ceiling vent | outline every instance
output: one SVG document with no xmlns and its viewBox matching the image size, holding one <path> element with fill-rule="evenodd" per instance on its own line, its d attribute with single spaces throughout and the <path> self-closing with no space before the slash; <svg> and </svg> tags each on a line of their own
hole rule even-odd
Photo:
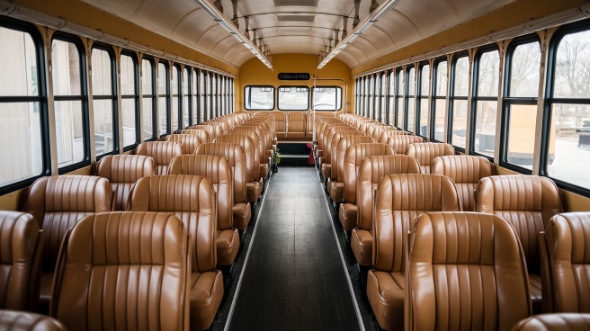
<svg viewBox="0 0 590 331">
<path fill-rule="evenodd" d="M 306 27 L 289 27 L 285 28 L 279 28 L 279 32 L 282 34 L 301 35 L 308 35 L 312 33 L 313 29 L 314 28 Z"/>
<path fill-rule="evenodd" d="M 277 22 L 302 22 L 313 23 L 315 20 L 315 15 L 277 15 Z"/>
<path fill-rule="evenodd" d="M 318 5 L 319 0 L 273 0 L 275 6 L 310 6 L 317 7 Z"/>
</svg>

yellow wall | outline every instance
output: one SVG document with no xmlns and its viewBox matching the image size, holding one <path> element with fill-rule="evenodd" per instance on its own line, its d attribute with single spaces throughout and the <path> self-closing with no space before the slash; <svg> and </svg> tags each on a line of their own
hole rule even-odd
<svg viewBox="0 0 590 331">
<path fill-rule="evenodd" d="M 239 77 L 239 83 L 236 87 L 236 102 L 237 106 L 236 110 L 245 111 L 243 93 L 245 86 L 250 85 L 273 85 L 275 88 L 282 85 L 304 85 L 311 88 L 313 85 L 313 79 L 306 81 L 300 81 L 278 80 L 278 73 L 284 72 L 293 73 L 309 73 L 313 78 L 314 74 L 318 78 L 339 78 L 345 81 L 318 81 L 317 85 L 323 85 L 338 86 L 342 87 L 343 91 L 347 88 L 346 99 L 346 103 L 341 111 L 342 113 L 346 107 L 348 112 L 353 112 L 352 102 L 353 98 L 352 94 L 353 86 L 349 68 L 345 64 L 338 60 L 333 60 L 321 69 L 317 70 L 318 58 L 316 55 L 297 54 L 278 54 L 272 56 L 273 69 L 272 71 L 265 66 L 256 58 L 247 62 L 240 68 Z M 275 110 L 277 110 L 275 99 Z"/>
</svg>

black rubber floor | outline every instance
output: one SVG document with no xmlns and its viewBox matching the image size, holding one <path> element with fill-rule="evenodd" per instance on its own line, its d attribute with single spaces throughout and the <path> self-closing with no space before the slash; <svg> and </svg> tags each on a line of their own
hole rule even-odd
<svg viewBox="0 0 590 331">
<path fill-rule="evenodd" d="M 346 269 L 344 269 L 325 200 L 315 169 L 311 167 L 305 168 L 282 168 L 274 175 L 267 192 L 253 240 L 250 254 L 246 263 L 241 285 L 238 291 L 232 318 L 226 324 L 228 330 L 361 330 L 347 279 Z"/>
</svg>

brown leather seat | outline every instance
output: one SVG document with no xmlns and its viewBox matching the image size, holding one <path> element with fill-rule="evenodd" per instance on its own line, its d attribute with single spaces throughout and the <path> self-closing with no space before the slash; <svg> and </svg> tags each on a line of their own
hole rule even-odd
<svg viewBox="0 0 590 331">
<path fill-rule="evenodd" d="M 433 212 L 422 214 L 417 220 L 411 236 L 407 269 L 408 318 L 406 330 L 509 330 L 515 323 L 531 315 L 526 267 L 521 246 L 513 229 L 507 221 L 495 215 L 470 212 L 461 212 L 449 213 Z"/>
<path fill-rule="evenodd" d="M 543 274 L 543 287 L 547 284 L 548 288 L 543 290 L 543 312 L 557 312 L 590 313 L 590 275 L 587 271 L 590 264 L 590 254 L 586 253 L 590 245 L 590 212 L 572 212 L 555 215 L 545 227 L 545 242 L 541 243 L 544 247 L 542 266 L 547 272 Z"/>
<path fill-rule="evenodd" d="M 332 157 L 335 156 L 335 150 L 340 140 L 343 136 L 356 135 L 365 135 L 354 128 L 337 126 L 330 129 L 325 136 L 325 148 L 323 152 L 323 156 L 319 158 L 319 165 L 323 178 L 327 180 L 332 175 L 331 164 L 333 162 Z"/>
<path fill-rule="evenodd" d="M 373 258 L 373 270 L 369 270 L 367 282 L 367 296 L 380 327 L 386 330 L 392 330 L 404 326 L 404 301 L 406 288 L 405 273 L 407 232 L 412 228 L 415 218 L 426 211 L 459 211 L 460 207 L 458 195 L 455 185 L 449 177 L 440 175 L 418 174 L 385 175 L 379 182 L 376 193 L 373 229 L 374 233 Z"/>
<path fill-rule="evenodd" d="M 43 177 L 34 182 L 30 187 L 23 206 L 23 211 L 32 214 L 44 234 L 41 265 L 42 269 L 40 291 L 40 311 L 48 311 L 51 294 L 52 283 L 59 250 L 67 230 L 84 217 L 91 214 L 111 211 L 112 189 L 108 179 L 96 176 L 62 175 L 58 176 Z"/>
<path fill-rule="evenodd" d="M 550 218 L 563 211 L 558 188 L 549 178 L 529 175 L 502 175 L 486 177 L 480 181 L 476 194 L 476 211 L 495 214 L 505 219 L 512 224 L 523 247 L 525 257 L 529 274 L 530 290 L 534 313 L 540 313 L 542 309 L 542 284 L 540 274 L 540 254 L 537 240 L 539 232 L 543 231 Z"/>
<path fill-rule="evenodd" d="M 385 126 L 383 128 L 378 140 L 379 143 L 387 143 L 390 137 L 394 136 L 403 135 L 413 135 L 411 134 L 413 133 L 402 130 L 400 130 L 395 127 Z"/>
<path fill-rule="evenodd" d="M 88 216 L 81 220 L 66 234 L 57 265 L 51 314 L 72 330 L 188 330 L 188 295 L 190 276 L 190 259 L 187 233 L 177 218 L 169 213 L 112 212 Z"/>
<path fill-rule="evenodd" d="M 430 167 L 432 162 L 436 157 L 440 156 L 451 155 L 455 155 L 455 151 L 453 146 L 451 144 L 426 142 L 427 143 L 418 143 L 410 144 L 408 147 L 407 155 L 411 156 L 416 158 L 420 165 L 422 173 L 427 174 L 431 172 Z"/>
<path fill-rule="evenodd" d="M 475 190 L 481 178 L 487 177 L 493 175 L 493 169 L 491 164 L 487 158 L 479 156 L 463 155 L 453 155 L 451 156 L 444 156 L 436 157 L 432 162 L 430 172 L 434 174 L 440 174 L 449 176 L 453 179 L 457 187 L 462 205 L 464 211 L 475 211 Z"/>
<path fill-rule="evenodd" d="M 67 329 L 61 322 L 53 318 L 43 315 L 21 311 L 5 310 L 0 310 L 0 330 L 7 331 L 66 331 Z"/>
<path fill-rule="evenodd" d="M 419 143 L 423 143 L 423 138 L 418 136 L 408 135 L 395 135 L 389 137 L 385 143 L 390 145 L 398 155 L 407 155 L 410 144 Z"/>
<path fill-rule="evenodd" d="M 217 136 L 218 131 L 216 130 L 215 126 L 208 125 L 204 124 L 198 124 L 200 125 L 195 125 L 191 127 L 188 128 L 190 129 L 203 130 L 207 132 L 208 140 L 208 142 L 210 142 L 214 140 Z"/>
<path fill-rule="evenodd" d="M 191 127 L 193 128 L 186 129 L 181 131 L 182 134 L 189 134 L 197 137 L 198 139 L 198 143 L 200 144 L 207 143 L 212 141 L 213 140 L 209 138 L 209 135 L 207 131 L 203 128 L 199 128 Z"/>
<path fill-rule="evenodd" d="M 306 137 L 306 130 L 307 118 L 306 113 L 302 112 L 290 112 L 287 116 L 287 137 L 291 139 L 301 139 Z"/>
<path fill-rule="evenodd" d="M 278 139 L 282 139 L 286 138 L 286 134 L 287 130 L 286 127 L 286 117 L 285 113 L 281 112 L 270 112 L 273 116 L 275 123 L 276 131 L 276 135 Z"/>
<path fill-rule="evenodd" d="M 336 203 L 343 202 L 344 180 L 344 169 L 347 165 L 346 156 L 352 146 L 359 144 L 363 144 L 363 146 L 353 150 L 349 156 L 349 162 L 356 163 L 358 160 L 358 167 L 364 157 L 372 155 L 394 155 L 393 149 L 385 144 L 375 145 L 364 145 L 367 144 L 372 144 L 375 142 L 373 138 L 369 136 L 359 134 L 357 131 L 350 134 L 337 134 L 334 136 L 331 151 L 331 161 L 330 168 L 331 172 L 327 184 L 327 190 L 332 201 Z"/>
<path fill-rule="evenodd" d="M 182 155 L 182 149 L 180 144 L 174 142 L 162 141 L 151 141 L 149 142 L 145 142 L 138 145 L 136 151 L 135 151 L 137 155 L 144 155 L 153 157 L 156 163 L 157 167 L 157 174 L 162 175 L 167 174 L 169 165 L 172 159 L 177 156 Z"/>
<path fill-rule="evenodd" d="M 233 191 L 232 172 L 231 167 L 224 157 L 220 156 L 206 155 L 182 155 L 173 159 L 170 165 L 170 174 L 198 175 L 207 178 L 211 183 L 216 193 L 217 207 L 217 235 L 216 239 L 217 253 L 217 265 L 227 266 L 232 265 L 238 253 L 240 241 L 237 229 L 233 225 L 233 211 L 232 213 L 234 195 Z"/>
<path fill-rule="evenodd" d="M 107 178 L 110 182 L 113 190 L 112 200 L 111 204 L 112 210 L 125 210 L 129 194 L 135 183 L 140 178 L 157 174 L 157 167 L 153 157 L 142 155 L 107 155 L 98 162 L 96 168 L 96 175 Z"/>
<path fill-rule="evenodd" d="M 193 154 L 200 143 L 199 139 L 196 135 L 188 134 L 171 134 L 166 137 L 166 141 L 179 143 L 181 145 L 181 149 L 183 154 Z"/>
<path fill-rule="evenodd" d="M 2 272 L 0 278 L 0 309 L 7 309 L 35 311 L 39 300 L 40 264 L 42 241 L 42 236 L 37 223 L 31 214 L 11 211 L 0 211 L 0 257 L 0 268 Z"/>
<path fill-rule="evenodd" d="M 227 134 L 232 135 L 242 135 L 250 137 L 252 139 L 258 160 L 256 161 L 258 165 L 258 170 L 255 170 L 259 177 L 264 178 L 268 175 L 268 161 L 265 157 L 266 153 L 265 148 L 262 143 L 259 135 L 252 128 L 244 127 L 239 126 L 233 129 Z"/>
<path fill-rule="evenodd" d="M 557 313 L 555 314 L 550 314 L 536 315 L 523 320 L 516 324 L 512 329 L 512 331 L 575 331 L 590 330 L 590 314 L 576 313 Z"/>
<path fill-rule="evenodd" d="M 216 155 L 225 157 L 231 164 L 231 160 L 241 156 L 246 159 L 246 167 L 248 166 L 248 155 L 252 156 L 253 155 L 250 148 L 247 144 L 241 145 L 235 143 L 217 142 L 216 143 L 202 144 L 197 150 L 196 155 Z M 251 172 L 246 168 L 246 196 L 247 201 L 253 204 L 257 202 L 262 193 L 263 183 L 263 179 L 255 175 L 257 162 L 253 162 L 254 168 Z"/>
<path fill-rule="evenodd" d="M 189 235 L 192 272 L 190 282 L 190 320 L 191 330 L 198 330 L 207 329 L 212 323 L 223 296 L 223 281 L 221 272 L 215 269 L 217 263 L 216 248 L 216 219 L 215 196 L 211 184 L 205 177 L 190 175 L 169 175 L 165 176 L 154 176 L 141 178 L 137 183 L 132 193 L 129 205 L 129 211 L 153 211 L 170 212 L 177 216 L 181 221 Z"/>
<path fill-rule="evenodd" d="M 381 178 L 387 175 L 394 174 L 413 173 L 420 174 L 420 169 L 418 163 L 414 158 L 403 155 L 396 155 L 394 156 L 371 156 L 363 160 L 358 170 L 358 176 L 355 187 L 350 189 L 348 186 L 345 190 L 345 200 L 352 199 L 350 203 L 344 203 L 340 205 L 339 216 L 341 223 L 353 223 L 357 226 L 352 229 L 351 238 L 351 247 L 358 264 L 364 267 L 369 267 L 372 265 L 373 233 L 373 219 L 374 193 Z"/>
</svg>

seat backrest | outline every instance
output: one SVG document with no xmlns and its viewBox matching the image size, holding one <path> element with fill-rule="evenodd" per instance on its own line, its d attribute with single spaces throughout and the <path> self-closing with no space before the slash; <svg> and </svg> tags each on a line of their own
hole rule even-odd
<svg viewBox="0 0 590 331">
<path fill-rule="evenodd" d="M 389 136 L 386 143 L 393 147 L 396 154 L 407 155 L 408 149 L 410 144 L 419 143 L 423 142 L 423 138 L 418 136 L 408 135 L 395 135 L 393 136 Z"/>
<path fill-rule="evenodd" d="M 452 180 L 448 176 L 423 174 L 398 174 L 384 176 L 379 182 L 376 192 L 373 231 L 374 229 L 373 264 L 377 270 L 388 272 L 404 272 L 405 264 L 406 234 L 413 226 L 416 217 L 425 212 L 432 211 L 461 211 L 457 190 Z"/>
<path fill-rule="evenodd" d="M 537 331 L 541 330 L 546 331 L 583 330 L 587 330 L 590 329 L 590 314 L 584 313 L 556 313 L 552 314 L 543 314 L 530 317 L 521 321 L 512 328 L 512 331 Z"/>
<path fill-rule="evenodd" d="M 493 175 L 493 169 L 491 164 L 486 157 L 467 155 L 450 155 L 435 157 L 431 165 L 430 172 L 434 174 L 440 174 L 449 176 L 453 179 L 457 187 L 464 211 L 475 211 L 475 190 L 481 178 L 487 177 Z"/>
<path fill-rule="evenodd" d="M 324 152 L 325 164 L 332 164 L 332 157 L 335 156 L 335 150 L 342 136 L 355 135 L 364 135 L 363 133 L 353 128 L 346 126 L 345 127 L 339 126 L 335 126 L 328 130 L 325 140 Z"/>
<path fill-rule="evenodd" d="M 358 171 L 363 160 L 372 156 L 385 155 L 392 156 L 395 154 L 393 150 L 389 145 L 374 143 L 355 143 L 350 145 L 346 150 L 343 156 L 340 154 L 342 146 L 340 145 L 345 145 L 347 139 L 342 139 L 338 147 L 339 151 L 335 165 L 337 165 L 337 182 L 343 182 L 343 193 L 344 201 L 348 202 L 352 202 L 356 201 L 356 195 Z M 374 141 L 372 137 L 369 138 Z"/>
<path fill-rule="evenodd" d="M 590 274 L 587 272 L 590 266 L 590 227 L 590 212 L 572 212 L 559 214 L 551 218 L 545 229 L 545 245 L 547 258 L 545 262 L 548 270 L 548 282 L 544 280 L 543 285 L 548 284 L 550 293 L 547 299 L 543 293 L 543 300 L 551 300 L 549 310 L 559 312 L 590 313 L 590 289 L 588 285 L 590 281 Z"/>
<path fill-rule="evenodd" d="M 190 265 L 187 235 L 182 225 L 176 217 L 168 213 L 126 212 L 114 212 L 88 216 L 75 225 L 65 238 L 55 277 L 50 313 L 72 330 L 188 330 L 189 318 Z"/>
<path fill-rule="evenodd" d="M 188 134 L 171 134 L 166 137 L 166 141 L 175 142 L 181 144 L 181 149 L 183 154 L 193 154 L 200 143 L 199 139 L 196 135 Z"/>
<path fill-rule="evenodd" d="M 302 112 L 291 112 L 287 114 L 288 132 L 299 133 L 305 133 L 306 131 L 306 124 L 307 122 L 306 113 Z"/>
<path fill-rule="evenodd" d="M 110 211 L 112 191 L 110 183 L 106 178 L 95 176 L 70 175 L 43 177 L 34 182 L 30 187 L 23 206 L 23 211 L 32 214 L 44 234 L 42 260 L 42 268 L 46 271 L 53 271 L 56 264 L 58 253 L 63 239 L 68 229 L 85 216 L 96 213 Z"/>
<path fill-rule="evenodd" d="M 180 131 L 184 134 L 189 134 L 197 137 L 199 141 L 198 142 L 199 144 L 206 143 L 210 142 L 209 134 L 208 133 L 205 129 L 201 128 L 193 128 L 195 127 L 187 129 Z"/>
<path fill-rule="evenodd" d="M 43 315 L 21 311 L 5 310 L 0 310 L 0 330 L 7 331 L 67 331 L 67 328 L 59 321 L 53 318 Z"/>
<path fill-rule="evenodd" d="M 386 175 L 395 174 L 411 173 L 420 174 L 420 169 L 418 163 L 414 158 L 403 155 L 389 155 L 387 156 L 382 155 L 378 156 L 371 156 L 366 158 L 362 161 L 358 171 L 357 186 L 354 199 L 351 203 L 356 203 L 357 207 L 357 226 L 362 229 L 372 232 L 373 222 L 374 193 L 380 180 Z M 345 198 L 349 192 L 349 186 L 345 191 Z"/>
<path fill-rule="evenodd" d="M 255 177 L 260 177 L 259 170 L 255 170 L 260 168 L 261 161 L 262 149 L 262 145 L 256 132 L 246 127 L 236 127 L 230 131 L 227 135 L 240 135 L 250 137 L 252 141 L 255 155 L 254 173 Z M 247 153 L 246 151 L 243 152 Z"/>
<path fill-rule="evenodd" d="M 550 218 L 556 214 L 563 212 L 562 204 L 557 186 L 549 179 L 545 177 L 526 175 L 500 175 L 481 178 L 476 194 L 476 211 L 495 214 L 509 221 L 515 229 L 524 251 L 529 273 L 540 274 L 540 254 L 537 241 L 538 233 L 544 230 L 544 226 L 548 223 Z"/>
<path fill-rule="evenodd" d="M 377 141 L 380 143 L 387 143 L 389 138 L 392 136 L 403 135 L 412 135 L 412 133 L 407 131 L 397 129 L 396 127 L 384 126 Z"/>
<path fill-rule="evenodd" d="M 235 187 L 234 189 L 236 202 L 242 202 L 242 187 L 241 183 L 243 178 L 244 186 L 245 188 L 247 182 L 252 182 L 259 178 L 259 169 L 258 165 L 255 161 L 252 145 L 246 144 L 238 144 L 239 141 L 228 139 L 221 140 L 226 142 L 218 142 L 200 145 L 195 154 L 198 155 L 215 155 L 224 157 L 233 168 L 234 183 Z M 222 137 L 240 137 L 238 136 L 219 136 Z M 246 190 L 244 187 L 244 198 Z M 249 138 L 244 136 L 244 138 Z"/>
<path fill-rule="evenodd" d="M 345 156 L 349 147 L 358 144 L 366 144 L 375 142 L 372 137 L 364 135 L 357 131 L 348 131 L 350 132 L 338 133 L 333 137 L 330 150 L 331 158 L 330 156 L 331 172 L 330 177 L 340 182 L 343 182 L 343 177 L 345 162 Z M 359 149 L 358 157 L 362 157 L 362 153 Z"/>
<path fill-rule="evenodd" d="M 407 303 L 409 307 L 408 330 L 508 330 L 516 323 L 532 314 L 527 272 L 522 250 L 513 229 L 508 222 L 494 215 L 469 212 L 443 213 L 434 212 L 422 214 L 417 220 L 411 238 L 407 276 Z"/>
<path fill-rule="evenodd" d="M 213 270 L 217 262 L 215 241 L 217 226 L 217 218 L 213 190 L 211 184 L 205 177 L 192 175 L 164 175 L 162 176 L 153 176 L 141 178 L 137 183 L 132 192 L 128 207 L 129 211 L 147 211 L 170 212 L 180 219 L 190 238 L 191 265 L 193 272 L 203 272 Z"/>
<path fill-rule="evenodd" d="M 157 173 L 161 175 L 168 173 L 168 168 L 171 160 L 176 156 L 182 155 L 182 149 L 180 144 L 174 142 L 162 141 L 152 141 L 148 142 L 141 143 L 137 146 L 136 153 L 138 155 L 144 155 L 153 157 L 156 163 L 157 167 Z"/>
<path fill-rule="evenodd" d="M 198 124 L 200 125 L 195 125 L 189 128 L 193 129 L 202 130 L 207 131 L 209 142 L 214 140 L 216 137 L 218 132 L 214 126 L 202 124 Z"/>
<path fill-rule="evenodd" d="M 454 147 L 451 144 L 441 143 L 425 142 L 427 143 L 416 143 L 408 145 L 407 155 L 410 156 L 415 157 L 419 163 L 423 173 L 430 173 L 430 167 L 432 162 L 435 158 L 439 156 L 450 155 L 454 155 L 455 153 Z"/>
<path fill-rule="evenodd" d="M 0 309 L 25 310 L 34 311 L 39 295 L 40 265 L 42 237 L 39 227 L 31 214 L 11 211 L 0 211 Z"/>
<path fill-rule="evenodd" d="M 231 167 L 223 156 L 205 155 L 182 155 L 173 159 L 170 166 L 170 174 L 198 175 L 207 178 L 211 183 L 216 194 L 217 199 L 218 230 L 232 229 L 233 225 L 233 219 L 232 208 L 234 204 L 234 199 Z"/>
<path fill-rule="evenodd" d="M 129 194 L 135 183 L 140 178 L 157 174 L 157 167 L 153 157 L 142 155 L 126 155 L 108 155 L 101 158 L 96 167 L 96 176 L 105 177 L 110 181 L 113 192 L 111 206 L 113 210 L 125 210 Z"/>
<path fill-rule="evenodd" d="M 270 112 L 273 116 L 275 122 L 276 134 L 277 138 L 285 138 L 287 130 L 286 129 L 286 117 L 285 113 L 281 112 Z"/>
</svg>

